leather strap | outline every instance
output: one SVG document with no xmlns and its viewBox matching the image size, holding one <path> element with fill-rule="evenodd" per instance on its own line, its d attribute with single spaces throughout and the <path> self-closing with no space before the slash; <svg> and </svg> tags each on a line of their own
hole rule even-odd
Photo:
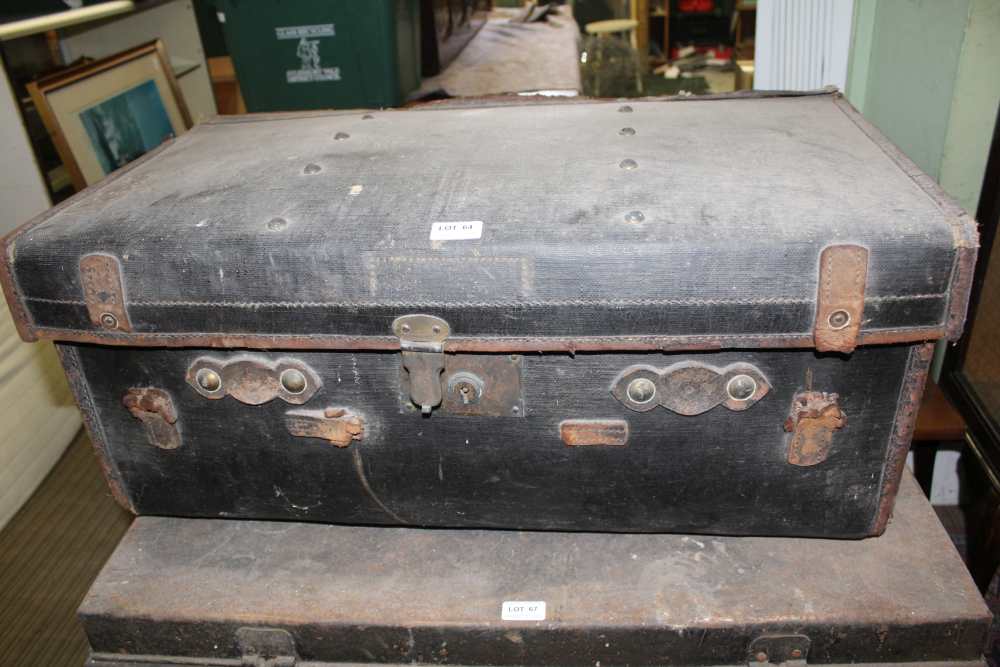
<svg viewBox="0 0 1000 667">
<path fill-rule="evenodd" d="M 825 247 L 820 257 L 819 283 L 814 334 L 815 348 L 821 352 L 835 352 L 850 353 L 855 349 L 863 317 L 869 254 L 868 249 L 857 245 L 844 244 Z"/>
</svg>

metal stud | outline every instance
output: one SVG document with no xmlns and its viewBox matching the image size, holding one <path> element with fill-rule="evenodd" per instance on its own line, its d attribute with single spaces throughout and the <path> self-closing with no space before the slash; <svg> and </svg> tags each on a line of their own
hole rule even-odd
<svg viewBox="0 0 1000 667">
<path fill-rule="evenodd" d="M 656 386 L 650 379 L 643 377 L 632 380 L 629 384 L 626 390 L 627 397 L 633 402 L 637 404 L 644 404 L 649 402 L 654 398 L 656 391 Z"/>
<path fill-rule="evenodd" d="M 619 106 L 618 111 L 624 113 L 629 113 L 633 112 L 633 108 L 628 105 L 624 105 L 620 107 Z"/>
<path fill-rule="evenodd" d="M 302 372 L 296 369 L 287 369 L 280 374 L 280 382 L 283 389 L 287 392 L 293 394 L 299 394 L 306 390 L 307 382 L 306 378 Z"/>
<path fill-rule="evenodd" d="M 320 166 L 314 163 L 309 163 L 303 168 L 303 173 L 308 175 L 315 174 L 321 171 L 322 169 Z"/>
<path fill-rule="evenodd" d="M 222 381 L 220 376 L 215 370 L 208 368 L 201 368 L 196 375 L 196 380 L 201 388 L 209 392 L 216 392 L 222 387 Z"/>
<path fill-rule="evenodd" d="M 102 326 L 107 329 L 114 329 L 118 328 L 118 320 L 113 314 L 109 313 L 103 313 L 100 317 L 100 321 Z"/>
<path fill-rule="evenodd" d="M 287 222 L 284 218 L 277 217 L 270 220 L 267 224 L 267 228 L 272 231 L 280 231 L 287 227 Z"/>
<path fill-rule="evenodd" d="M 636 161 L 632 159 L 625 159 L 621 161 L 619 166 L 623 169 L 628 170 L 633 170 L 638 168 L 638 165 Z"/>
<path fill-rule="evenodd" d="M 334 140 L 345 140 L 349 138 L 350 136 L 348 133 L 340 131 L 337 131 L 334 136 Z"/>
<path fill-rule="evenodd" d="M 625 216 L 625 221 L 631 223 L 639 223 L 644 222 L 645 218 L 644 214 L 640 211 L 637 210 L 628 212 Z"/>
<path fill-rule="evenodd" d="M 619 132 L 620 135 L 625 136 L 632 136 L 636 134 L 635 128 L 629 127 L 623 127 Z"/>
<path fill-rule="evenodd" d="M 727 383 L 726 390 L 730 398 L 737 401 L 746 401 L 753 397 L 757 390 L 757 383 L 755 379 L 745 374 L 741 374 L 734 377 Z"/>
<path fill-rule="evenodd" d="M 831 328 L 837 330 L 842 329 L 849 325 L 851 320 L 850 314 L 844 310 L 836 310 L 831 313 L 828 318 L 828 322 Z"/>
</svg>

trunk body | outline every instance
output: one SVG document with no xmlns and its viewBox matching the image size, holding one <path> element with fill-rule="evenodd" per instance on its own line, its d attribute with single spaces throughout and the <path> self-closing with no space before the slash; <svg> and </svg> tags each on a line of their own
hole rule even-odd
<svg viewBox="0 0 1000 667">
<path fill-rule="evenodd" d="M 899 476 L 932 346 L 864 347 L 847 357 L 795 350 L 559 355 L 448 355 L 444 384 L 467 368 L 509 364 L 519 376 L 519 397 L 502 415 L 455 414 L 450 403 L 424 417 L 400 388 L 404 374 L 398 352 L 241 352 L 60 345 L 62 357 L 87 416 L 95 441 L 127 503 L 138 513 L 205 517 L 245 517 L 368 524 L 640 532 L 665 531 L 704 533 L 860 537 L 881 533 Z M 279 398 L 254 406 L 232 398 L 207 399 L 190 386 L 188 369 L 205 359 L 222 361 L 235 358 L 273 365 L 289 359 L 311 368 L 324 382 L 307 404 L 342 409 L 364 420 L 362 437 L 340 447 L 323 438 L 291 434 L 286 414 L 302 412 Z M 771 386 L 768 394 L 747 410 L 730 410 L 721 404 L 699 415 L 682 415 L 660 407 L 635 413 L 610 393 L 622 370 L 636 366 L 662 368 L 692 362 L 718 367 L 747 364 L 761 372 Z M 837 394 L 846 424 L 833 432 L 824 462 L 797 466 L 789 461 L 794 435 L 785 429 L 795 396 L 803 393 L 810 376 L 813 389 Z M 159 447 L 121 400 L 132 387 L 157 386 L 172 397 L 180 446 Z M 624 443 L 565 442 L 563 434 L 573 423 L 625 423 Z M 491 375 L 482 372 L 485 396 L 502 392 Z"/>
<path fill-rule="evenodd" d="M 975 223 L 836 94 L 687 101 L 499 103 L 397 111 L 277 115 L 206 123 L 6 237 L 0 277 L 22 337 L 56 339 L 113 491 L 134 513 L 419 526 L 862 537 L 884 531 L 905 459 L 934 340 L 961 334 L 977 245 Z"/>
<path fill-rule="evenodd" d="M 90 665 L 289 665 L 377 664 L 540 665 L 682 665 L 713 666 L 782 665 L 907 665 L 911 667 L 981 667 L 980 655 L 991 617 L 962 562 L 913 479 L 904 481 L 895 519 L 883 537 L 860 542 L 790 538 L 748 538 L 501 531 L 418 530 L 243 521 L 139 517 L 81 604 L 80 619 L 93 649 Z"/>
</svg>

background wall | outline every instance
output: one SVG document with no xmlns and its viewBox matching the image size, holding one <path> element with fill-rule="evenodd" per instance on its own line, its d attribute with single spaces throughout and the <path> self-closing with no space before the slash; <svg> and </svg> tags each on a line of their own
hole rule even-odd
<svg viewBox="0 0 1000 667">
<path fill-rule="evenodd" d="M 0 305 L 0 528 L 12 517 L 56 462 L 80 427 L 80 418 L 51 343 L 24 344 L 17 335 L 6 305 Z M 8 79 L 0 67 L 0 173 L 0 234 L 4 234 L 50 206 L 48 195 L 35 162 Z"/>
<path fill-rule="evenodd" d="M 844 90 L 847 77 L 851 40 L 853 5 L 852 0 L 758 0 L 756 26 L 754 88 L 760 90 L 810 90 L 832 85 Z"/>
<path fill-rule="evenodd" d="M 994 0 L 855 0 L 854 42 L 846 92 L 848 98 L 863 114 L 972 214 L 978 201 L 988 148 L 1000 98 L 1000 4 Z"/>
</svg>

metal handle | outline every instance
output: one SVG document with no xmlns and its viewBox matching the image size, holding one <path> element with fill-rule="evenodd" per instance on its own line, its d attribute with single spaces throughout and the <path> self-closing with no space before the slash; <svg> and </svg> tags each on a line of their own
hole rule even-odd
<svg viewBox="0 0 1000 667">
<path fill-rule="evenodd" d="M 760 370 L 748 363 L 737 363 L 721 368 L 693 361 L 685 361 L 660 369 L 647 365 L 637 365 L 626 368 L 613 382 L 610 391 L 626 407 L 637 412 L 644 412 L 660 406 L 682 415 L 690 416 L 703 413 L 721 404 L 730 410 L 739 411 L 746 410 L 764 397 L 771 390 L 768 380 Z"/>
</svg>

